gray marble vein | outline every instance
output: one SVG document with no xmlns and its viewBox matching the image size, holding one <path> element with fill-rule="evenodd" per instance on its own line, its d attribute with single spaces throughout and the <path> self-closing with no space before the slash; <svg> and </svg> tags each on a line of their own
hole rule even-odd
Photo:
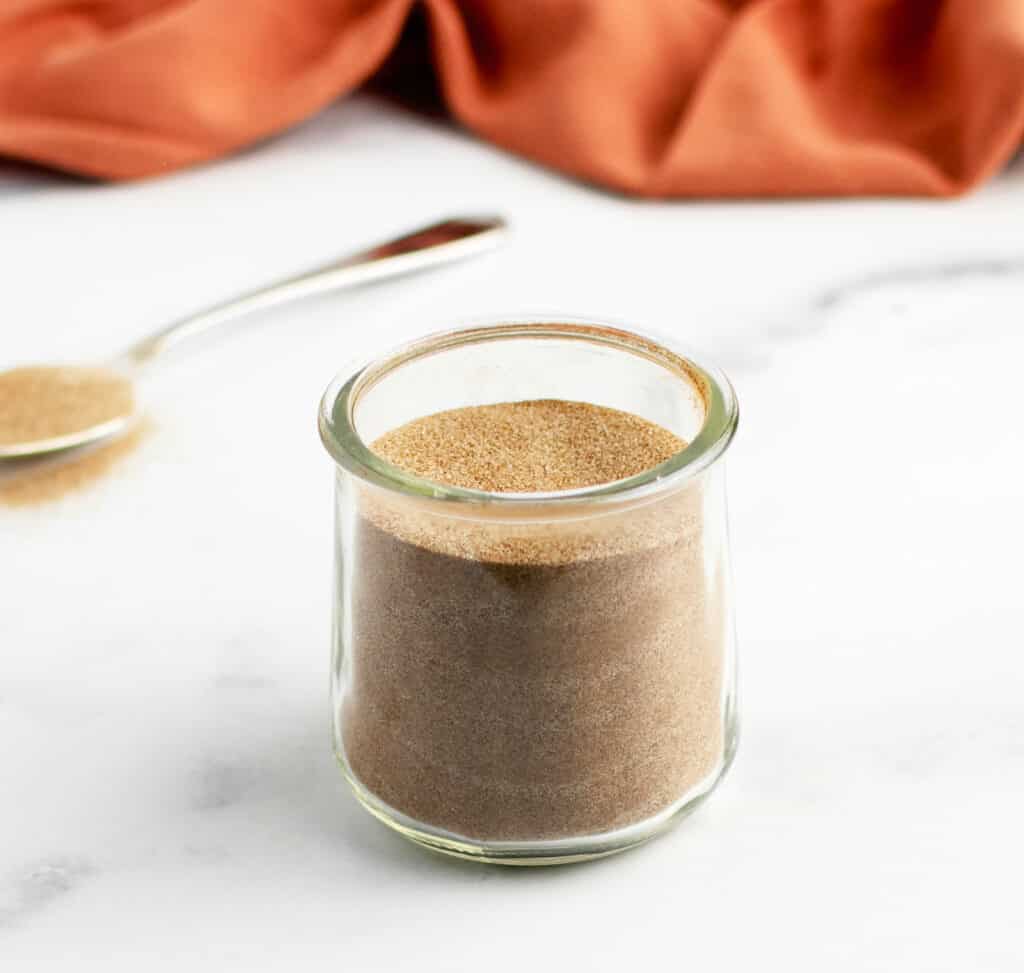
<svg viewBox="0 0 1024 973">
<path fill-rule="evenodd" d="M 954 284 L 977 279 L 1001 279 L 1024 275 L 1024 257 L 994 257 L 990 258 L 965 258 L 960 260 L 872 271 L 832 285 L 812 299 L 811 306 L 813 310 L 827 310 L 835 308 L 846 302 L 880 290 L 906 285 Z"/>
<path fill-rule="evenodd" d="M 0 931 L 13 928 L 73 892 L 90 879 L 96 872 L 95 866 L 86 859 L 57 857 L 38 862 L 19 871 L 8 877 L 5 883 L 8 887 L 11 904 L 0 907 Z"/>
</svg>

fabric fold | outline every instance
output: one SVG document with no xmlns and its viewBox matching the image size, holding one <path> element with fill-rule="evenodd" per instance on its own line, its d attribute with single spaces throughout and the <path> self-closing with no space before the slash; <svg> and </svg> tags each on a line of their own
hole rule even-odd
<svg viewBox="0 0 1024 973">
<path fill-rule="evenodd" d="M 1005 163 L 1024 138 L 1024 4 L 1017 0 L 555 0 L 195 0 L 104 0 L 10 0 L 0 11 L 0 154 L 98 178 L 127 179 L 156 175 L 220 156 L 295 124 L 373 77 L 394 51 L 412 12 L 421 11 L 429 28 L 418 42 L 447 109 L 461 124 L 506 149 L 593 183 L 640 195 L 721 197 L 877 194 L 953 195 L 975 186 Z"/>
</svg>

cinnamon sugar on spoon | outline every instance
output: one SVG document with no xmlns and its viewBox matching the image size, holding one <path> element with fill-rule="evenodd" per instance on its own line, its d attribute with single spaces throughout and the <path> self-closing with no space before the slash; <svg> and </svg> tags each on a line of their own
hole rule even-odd
<svg viewBox="0 0 1024 973">
<path fill-rule="evenodd" d="M 24 366 L 0 372 L 0 447 L 66 436 L 97 425 L 132 414 L 135 405 L 132 384 L 128 379 L 109 369 L 98 367 L 66 366 Z"/>
<path fill-rule="evenodd" d="M 48 440 L 70 435 L 116 420 L 132 416 L 135 411 L 135 400 L 131 381 L 116 372 L 100 367 L 62 366 L 24 366 L 0 372 L 0 447 Z M 90 483 L 106 474 L 112 466 L 136 446 L 143 432 L 138 424 L 125 427 L 125 433 L 92 445 L 31 459 L 0 459 L 0 504 L 8 506 L 27 506 L 50 501 Z"/>
</svg>

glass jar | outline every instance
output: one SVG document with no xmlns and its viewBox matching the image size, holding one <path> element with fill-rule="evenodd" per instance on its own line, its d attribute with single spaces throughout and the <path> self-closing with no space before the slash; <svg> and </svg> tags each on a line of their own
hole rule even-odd
<svg viewBox="0 0 1024 973">
<path fill-rule="evenodd" d="M 320 431 L 336 469 L 336 581 L 331 706 L 336 756 L 359 801 L 386 824 L 430 849 L 478 860 L 518 864 L 564 863 L 609 854 L 643 842 L 682 817 L 710 793 L 732 761 L 737 739 L 735 649 L 722 457 L 736 429 L 738 405 L 723 374 L 651 339 L 597 322 L 517 320 L 436 334 L 398 349 L 330 385 L 321 404 Z M 466 406 L 539 399 L 574 400 L 629 412 L 669 429 L 688 445 L 655 468 L 613 483 L 551 493 L 490 493 L 424 481 L 385 462 L 368 448 L 383 433 L 424 415 Z"/>
</svg>

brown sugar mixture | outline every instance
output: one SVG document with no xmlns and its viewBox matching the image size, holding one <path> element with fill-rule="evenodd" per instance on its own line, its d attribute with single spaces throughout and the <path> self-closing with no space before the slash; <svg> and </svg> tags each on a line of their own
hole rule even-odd
<svg viewBox="0 0 1024 973">
<path fill-rule="evenodd" d="M 462 836 L 485 841 L 546 839 L 600 833 L 645 820 L 698 791 L 713 779 L 724 761 L 723 668 L 725 641 L 721 558 L 703 537 L 703 490 L 699 478 L 655 499 L 581 518 L 494 517 L 361 487 L 352 538 L 354 566 L 345 652 L 348 675 L 340 722 L 343 749 L 352 772 L 369 792 L 415 820 Z M 416 420 L 381 437 L 372 447 L 380 456 L 411 473 L 445 483 L 501 492 L 563 490 L 625 478 L 655 466 L 685 446 L 673 433 L 635 416 L 582 403 L 531 401 L 460 409 Z"/>
<path fill-rule="evenodd" d="M 76 366 L 27 366 L 0 372 L 0 446 L 64 436 L 131 413 L 134 407 L 132 386 L 129 380 L 108 369 Z"/>
</svg>

